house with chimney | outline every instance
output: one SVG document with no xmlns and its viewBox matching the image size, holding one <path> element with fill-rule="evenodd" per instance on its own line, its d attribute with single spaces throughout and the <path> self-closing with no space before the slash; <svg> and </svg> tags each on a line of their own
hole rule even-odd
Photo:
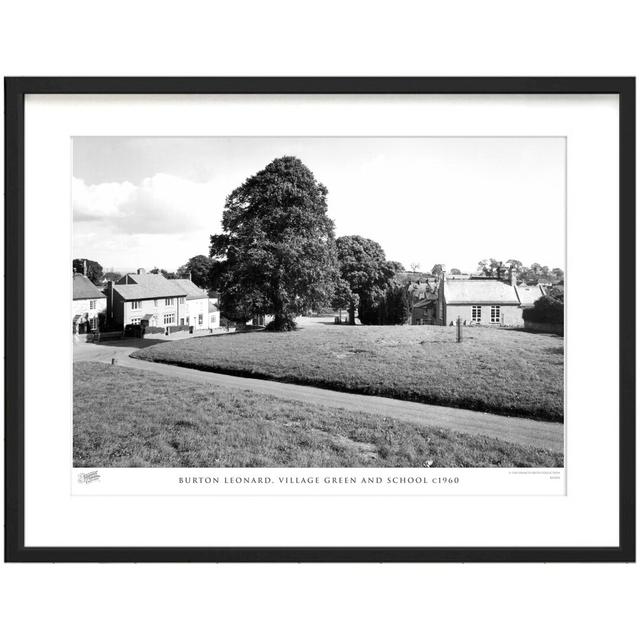
<svg viewBox="0 0 640 640">
<path fill-rule="evenodd" d="M 105 294 L 100 291 L 91 281 L 88 277 L 79 273 L 73 273 L 72 278 L 72 329 L 74 335 L 79 335 L 88 334 L 99 329 L 104 320 L 107 306 L 107 300 Z"/>
<path fill-rule="evenodd" d="M 127 274 L 116 282 L 110 281 L 104 291 L 106 295 L 107 305 L 107 316 L 110 327 L 123 328 L 131 324 L 140 324 L 152 327 L 165 327 L 185 325 L 187 313 L 186 292 L 175 280 L 168 280 L 163 275 L 146 273 L 144 269 L 138 269 L 136 273 Z"/>
<path fill-rule="evenodd" d="M 110 326 L 119 328 L 139 324 L 149 327 L 182 327 L 186 329 L 190 327 L 194 330 L 207 330 L 219 327 L 220 315 L 214 300 L 210 298 L 205 290 L 199 288 L 189 279 L 167 279 L 161 274 L 146 273 L 145 269 L 139 269 L 134 273 L 125 274 L 118 282 L 109 282 L 105 290 L 107 305 L 107 316 Z"/>
<path fill-rule="evenodd" d="M 522 315 L 525 308 L 533 306 L 536 300 L 545 295 L 544 285 L 517 285 L 515 273 L 510 272 L 506 278 L 471 275 L 465 278 L 458 276 L 449 279 L 443 272 L 440 279 L 435 306 L 436 324 L 449 325 L 455 322 L 459 316 L 463 324 L 472 325 L 503 326 L 524 326 L 524 321 Z"/>
</svg>

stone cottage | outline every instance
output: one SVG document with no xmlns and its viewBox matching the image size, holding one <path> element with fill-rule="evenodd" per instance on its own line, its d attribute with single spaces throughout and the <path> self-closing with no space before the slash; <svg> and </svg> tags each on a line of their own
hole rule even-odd
<svg viewBox="0 0 640 640">
<path fill-rule="evenodd" d="M 508 281 L 498 278 L 472 276 L 467 279 L 450 279 L 443 276 L 439 284 L 436 308 L 437 324 L 448 325 L 456 321 L 459 316 L 466 325 L 513 326 L 524 326 L 522 314 L 523 309 L 533 305 L 536 300 L 546 294 L 543 285 L 527 286 L 518 286 L 513 275 Z"/>
</svg>

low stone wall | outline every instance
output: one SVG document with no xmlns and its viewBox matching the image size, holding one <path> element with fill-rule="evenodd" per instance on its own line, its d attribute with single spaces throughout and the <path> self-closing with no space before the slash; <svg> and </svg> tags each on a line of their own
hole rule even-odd
<svg viewBox="0 0 640 640">
<path fill-rule="evenodd" d="M 564 326 L 561 324 L 546 323 L 542 323 L 525 320 L 524 325 L 525 329 L 538 332 L 553 333 L 563 336 L 564 334 Z"/>
</svg>

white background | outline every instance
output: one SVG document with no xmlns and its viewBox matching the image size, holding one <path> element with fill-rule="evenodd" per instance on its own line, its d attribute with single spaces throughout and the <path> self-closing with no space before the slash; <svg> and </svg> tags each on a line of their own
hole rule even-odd
<svg viewBox="0 0 640 640">
<path fill-rule="evenodd" d="M 640 69 L 634 2 L 538 2 L 517 5 L 511 2 L 324 2 L 302 9 L 302 2 L 238 3 L 183 3 L 114 2 L 108 4 L 20 2 L 3 10 L 0 58 L 4 75 L 348 75 L 636 75 Z M 638 626 L 637 602 L 640 573 L 637 566 L 582 565 L 268 566 L 10 566 L 1 567 L 0 617 L 11 638 L 130 638 L 377 637 L 498 638 L 623 637 Z"/>
</svg>

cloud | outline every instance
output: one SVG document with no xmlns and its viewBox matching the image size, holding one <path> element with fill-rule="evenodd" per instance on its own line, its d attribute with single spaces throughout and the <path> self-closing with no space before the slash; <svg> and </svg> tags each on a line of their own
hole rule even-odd
<svg viewBox="0 0 640 640">
<path fill-rule="evenodd" d="M 170 175 L 160 173 L 142 180 L 138 186 L 128 182 L 102 183 L 88 186 L 82 179 L 73 178 L 72 191 L 74 223 L 93 223 L 118 234 L 171 234 L 191 232 L 197 229 L 217 226 L 224 203 L 224 193 L 212 182 L 200 183 Z"/>
</svg>

